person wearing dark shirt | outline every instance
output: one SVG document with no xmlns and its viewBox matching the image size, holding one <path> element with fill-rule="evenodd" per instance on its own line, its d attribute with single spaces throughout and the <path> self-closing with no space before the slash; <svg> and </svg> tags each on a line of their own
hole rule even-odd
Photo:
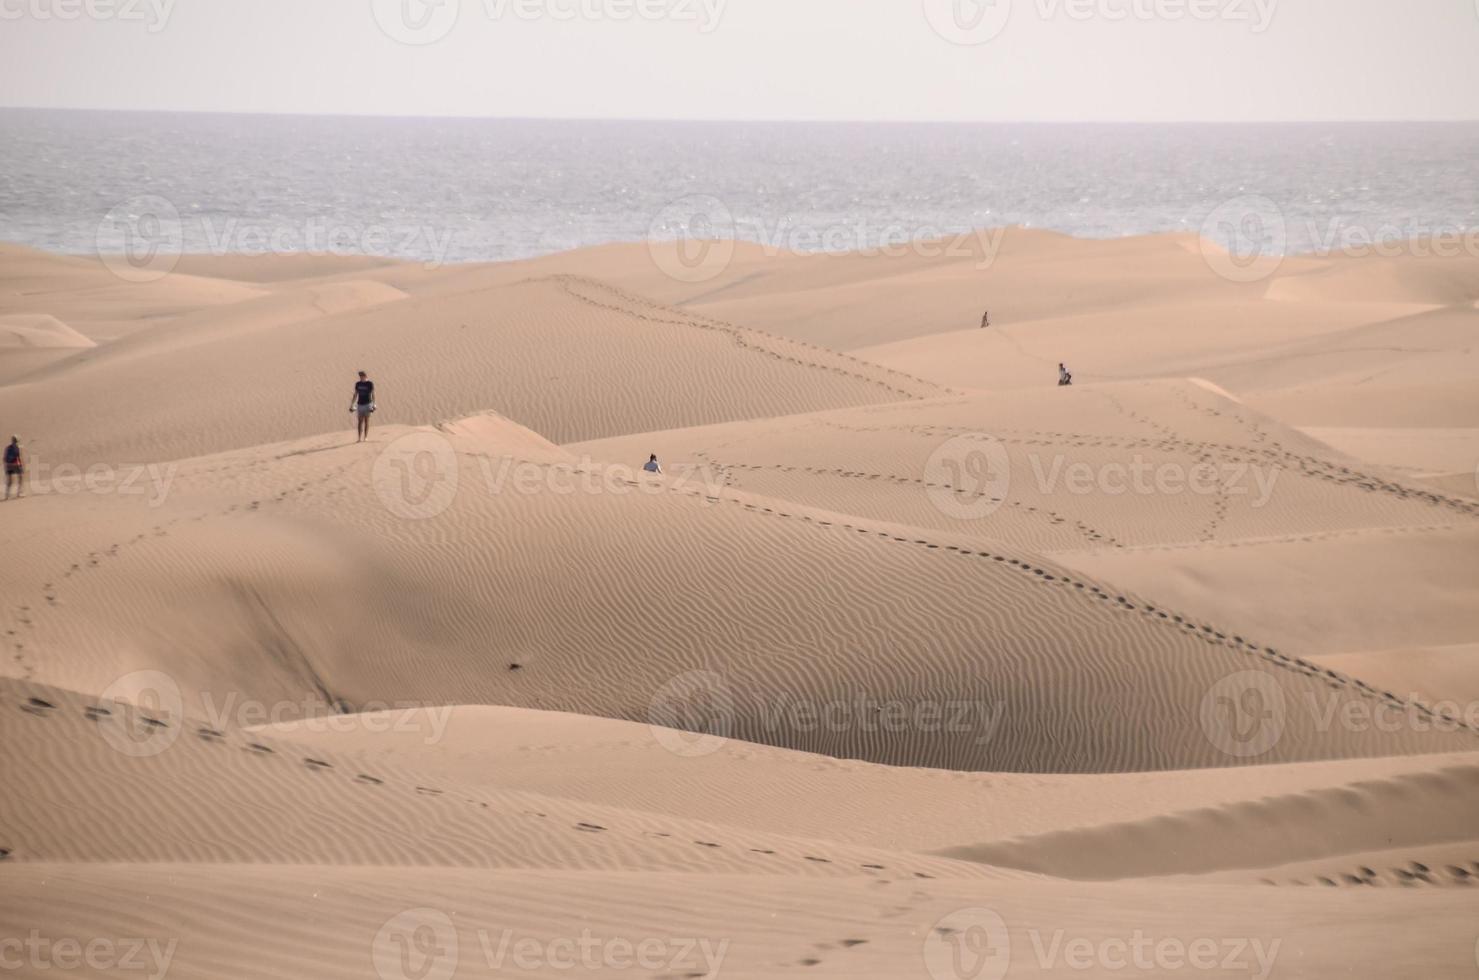
<svg viewBox="0 0 1479 980">
<path fill-rule="evenodd" d="M 14 435 L 4 451 L 5 491 L 5 500 L 10 500 L 12 483 L 14 483 L 17 497 L 22 496 L 24 491 L 24 462 L 18 437 Z"/>
<path fill-rule="evenodd" d="M 357 442 L 367 441 L 369 434 L 370 415 L 376 410 L 374 398 L 374 383 L 368 379 L 366 372 L 360 371 L 354 389 L 354 393 L 349 410 L 357 415 Z"/>
</svg>

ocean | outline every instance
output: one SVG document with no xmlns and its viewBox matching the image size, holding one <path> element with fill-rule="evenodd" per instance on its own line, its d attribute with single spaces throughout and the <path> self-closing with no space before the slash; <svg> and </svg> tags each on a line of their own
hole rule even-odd
<svg viewBox="0 0 1479 980">
<path fill-rule="evenodd" d="M 1200 232 L 1236 248 L 1239 236 L 1253 235 L 1263 250 L 1297 253 L 1420 237 L 1451 237 L 1479 227 L 1479 123 L 1201 125 L 917 124 L 490 120 L 92 112 L 0 109 L 0 240 L 69 253 L 121 252 L 141 234 L 169 237 L 172 247 L 200 253 L 331 252 L 396 256 L 431 263 L 522 258 L 600 243 L 676 237 L 732 237 L 799 251 L 843 251 L 1020 224 L 1099 239 L 1165 231 Z"/>
</svg>

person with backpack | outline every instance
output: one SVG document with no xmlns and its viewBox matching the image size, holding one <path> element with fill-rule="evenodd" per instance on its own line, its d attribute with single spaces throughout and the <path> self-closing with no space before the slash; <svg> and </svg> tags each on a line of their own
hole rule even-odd
<svg viewBox="0 0 1479 980">
<path fill-rule="evenodd" d="M 10 500 L 12 484 L 16 487 L 16 497 L 24 495 L 24 461 L 18 436 L 12 436 L 10 443 L 6 447 L 4 451 L 5 491 L 5 500 Z"/>
</svg>

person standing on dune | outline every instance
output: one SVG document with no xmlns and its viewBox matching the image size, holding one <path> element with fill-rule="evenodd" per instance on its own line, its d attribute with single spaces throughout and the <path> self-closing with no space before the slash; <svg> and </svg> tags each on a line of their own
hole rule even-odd
<svg viewBox="0 0 1479 980">
<path fill-rule="evenodd" d="M 1059 386 L 1072 386 L 1072 375 L 1063 363 L 1059 363 Z"/>
<path fill-rule="evenodd" d="M 12 481 L 15 485 L 17 498 L 24 494 L 24 462 L 18 437 L 13 435 L 11 440 L 4 450 L 5 491 L 5 500 L 10 500 Z"/>
<path fill-rule="evenodd" d="M 370 416 L 376 409 L 374 398 L 374 383 L 369 380 L 366 372 L 360 371 L 354 389 L 354 393 L 349 410 L 357 415 L 357 442 L 367 441 L 369 434 Z"/>
</svg>

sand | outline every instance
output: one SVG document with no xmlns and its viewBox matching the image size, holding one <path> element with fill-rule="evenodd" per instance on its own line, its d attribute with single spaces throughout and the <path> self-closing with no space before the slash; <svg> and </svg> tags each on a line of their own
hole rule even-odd
<svg viewBox="0 0 1479 980">
<path fill-rule="evenodd" d="M 0 431 L 21 434 L 31 467 L 29 495 L 0 505 L 0 628 L 4 633 L 0 936 L 19 939 L 20 975 L 52 975 L 77 945 L 80 975 L 411 978 L 498 975 L 973 977 L 1232 974 L 1259 977 L 1471 976 L 1479 860 L 1479 388 L 1474 387 L 1479 261 L 1293 258 L 1251 283 L 1220 279 L 1194 236 L 1094 241 L 1010 228 L 887 254 L 802 256 L 741 244 L 727 267 L 700 283 L 666 277 L 647 245 L 614 245 L 509 264 L 444 266 L 327 256 L 187 256 L 162 280 L 123 283 L 100 261 L 0 245 Z M 378 383 L 371 440 L 357 445 L 346 408 L 357 369 Z M 1054 385 L 1062 359 L 1078 383 Z"/>
</svg>

